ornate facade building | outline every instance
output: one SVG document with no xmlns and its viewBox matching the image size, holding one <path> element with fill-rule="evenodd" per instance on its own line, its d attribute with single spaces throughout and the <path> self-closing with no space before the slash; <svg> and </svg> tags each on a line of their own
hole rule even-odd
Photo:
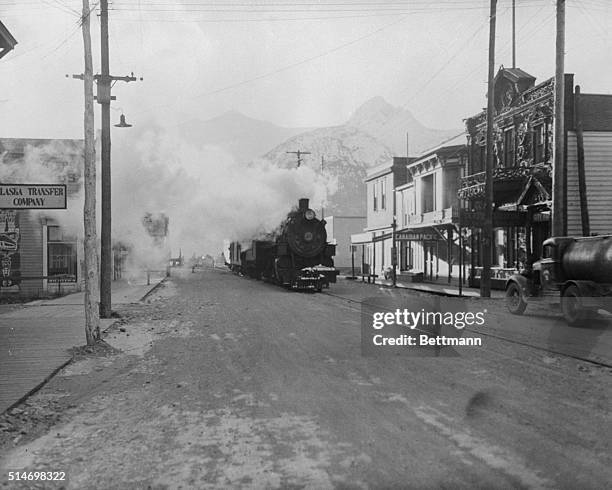
<svg viewBox="0 0 612 490">
<path fill-rule="evenodd" d="M 519 69 L 506 69 L 502 67 L 495 77 L 494 98 L 495 113 L 494 117 L 493 226 L 493 285 L 502 287 L 507 276 L 524 267 L 535 257 L 539 257 L 543 240 L 549 237 L 552 199 L 553 142 L 554 128 L 554 77 L 536 85 L 534 77 Z M 581 234 L 581 203 L 597 215 L 598 224 L 590 233 L 612 233 L 612 220 L 595 211 L 607 203 L 608 208 L 612 199 L 612 96 L 585 94 L 577 96 L 574 91 L 574 76 L 566 73 L 564 111 L 566 152 L 564 156 L 566 172 L 564 197 L 567 207 L 566 231 L 571 234 Z M 461 179 L 459 197 L 466 202 L 460 226 L 468 228 L 469 240 L 471 250 L 470 279 L 471 286 L 478 286 L 482 253 L 482 237 L 486 148 L 486 110 L 466 119 L 469 152 L 466 176 Z M 577 125 L 583 126 L 586 157 L 585 169 L 587 184 L 594 192 L 580 197 L 578 190 Z M 576 104 L 580 104 L 580 121 L 575 118 Z M 603 192 L 600 185 L 609 186 Z"/>
</svg>

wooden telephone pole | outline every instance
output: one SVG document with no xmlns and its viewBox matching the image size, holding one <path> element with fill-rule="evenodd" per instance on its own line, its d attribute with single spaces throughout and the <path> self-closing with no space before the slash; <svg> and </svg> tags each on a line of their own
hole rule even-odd
<svg viewBox="0 0 612 490">
<path fill-rule="evenodd" d="M 552 219 L 551 236 L 565 236 L 565 225 L 566 221 L 565 212 L 566 201 L 564 193 L 565 185 L 565 139 L 564 116 L 565 97 L 564 68 L 565 33 L 565 0 L 557 0 L 556 43 L 556 62 L 554 108 L 554 151 L 553 174 Z"/>
<path fill-rule="evenodd" d="M 297 167 L 299 168 L 302 162 L 302 155 L 308 155 L 312 153 L 308 152 L 305 152 L 298 150 L 296 151 L 287 151 L 286 153 L 290 154 L 294 154 L 297 155 Z"/>
<path fill-rule="evenodd" d="M 96 171 L 94 137 L 94 112 L 93 81 L 94 83 L 90 29 L 90 13 L 89 0 L 83 0 L 82 25 L 85 64 L 83 77 L 85 106 L 84 113 L 84 140 L 85 144 L 84 157 L 84 253 L 85 287 L 84 303 L 85 313 L 85 329 L 87 345 L 92 345 L 100 338 L 100 327 L 98 297 L 99 291 L 98 274 L 96 216 Z"/>
<path fill-rule="evenodd" d="M 111 224 L 111 146 L 110 123 L 110 102 L 115 98 L 111 96 L 111 84 L 115 81 L 129 82 L 138 80 L 133 75 L 121 77 L 111 76 L 109 70 L 108 0 L 101 0 L 100 5 L 101 39 L 101 74 L 97 79 L 97 101 L 101 106 L 102 117 L 101 136 L 101 245 L 100 268 L 101 272 L 100 291 L 100 315 L 104 318 L 111 318 L 111 285 L 113 264 L 112 259 Z"/>
<path fill-rule="evenodd" d="M 483 253 L 482 262 L 482 271 L 480 281 L 480 297 L 490 297 L 491 293 L 491 269 L 492 249 L 493 227 L 493 170 L 494 166 L 493 143 L 494 105 L 494 75 L 495 53 L 496 7 L 496 0 L 491 0 L 490 7 L 489 55 L 488 76 L 487 113 L 486 148 L 486 153 L 484 215 L 482 246 Z"/>
</svg>

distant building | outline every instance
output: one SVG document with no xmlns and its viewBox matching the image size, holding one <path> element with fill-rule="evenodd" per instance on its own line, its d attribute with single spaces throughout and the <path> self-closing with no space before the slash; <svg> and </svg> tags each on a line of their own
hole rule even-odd
<svg viewBox="0 0 612 490">
<path fill-rule="evenodd" d="M 334 258 L 334 266 L 342 272 L 350 272 L 352 265 L 351 242 L 351 235 L 362 232 L 366 225 L 366 216 L 325 216 L 327 237 L 329 241 L 336 244 L 336 254 Z M 359 271 L 361 257 L 358 253 L 354 255 L 356 271 Z"/>
</svg>

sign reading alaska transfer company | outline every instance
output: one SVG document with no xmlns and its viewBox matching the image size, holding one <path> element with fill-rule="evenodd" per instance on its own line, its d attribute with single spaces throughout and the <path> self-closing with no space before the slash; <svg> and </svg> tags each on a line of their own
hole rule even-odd
<svg viewBox="0 0 612 490">
<path fill-rule="evenodd" d="M 67 189 L 65 184 L 0 184 L 0 209 L 66 209 L 67 205 Z"/>
</svg>

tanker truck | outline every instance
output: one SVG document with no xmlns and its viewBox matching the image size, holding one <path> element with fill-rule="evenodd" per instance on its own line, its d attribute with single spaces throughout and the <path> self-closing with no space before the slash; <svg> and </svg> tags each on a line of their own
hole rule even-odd
<svg viewBox="0 0 612 490">
<path fill-rule="evenodd" d="M 563 315 L 569 325 L 579 325 L 591 317 L 596 315 L 598 310 L 611 311 L 612 299 L 612 235 L 603 235 L 590 237 L 553 237 L 544 241 L 542 249 L 542 257 L 526 270 L 509 278 L 506 283 L 506 304 L 509 311 L 516 315 L 522 315 L 530 301 L 536 298 L 543 298 L 560 304 Z"/>
</svg>

